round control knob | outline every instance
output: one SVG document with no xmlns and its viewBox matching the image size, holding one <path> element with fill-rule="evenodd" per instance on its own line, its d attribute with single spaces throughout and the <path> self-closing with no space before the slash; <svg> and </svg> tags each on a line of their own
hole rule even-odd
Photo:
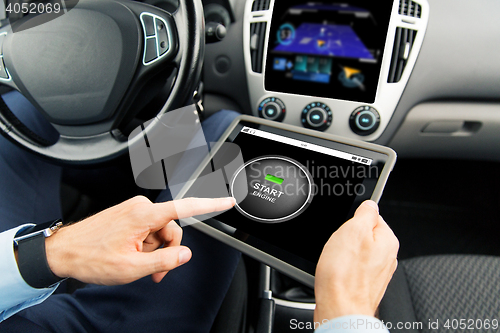
<svg viewBox="0 0 500 333">
<path fill-rule="evenodd" d="M 318 130 L 323 131 L 327 129 L 331 124 L 333 119 L 333 115 L 331 110 L 328 106 L 323 103 L 318 102 L 314 102 L 309 104 L 303 109 L 301 117 L 301 121 L 304 127 Z"/>
<path fill-rule="evenodd" d="M 363 106 L 354 110 L 350 117 L 349 123 L 352 130 L 355 133 L 362 136 L 366 136 L 371 134 L 375 132 L 378 128 L 380 123 L 380 116 L 376 109 L 372 107 L 367 106 Z"/>
<path fill-rule="evenodd" d="M 285 104 L 279 99 L 274 97 L 270 97 L 263 100 L 259 105 L 259 116 L 265 119 L 276 121 L 281 121 L 285 118 L 286 109 Z"/>
</svg>

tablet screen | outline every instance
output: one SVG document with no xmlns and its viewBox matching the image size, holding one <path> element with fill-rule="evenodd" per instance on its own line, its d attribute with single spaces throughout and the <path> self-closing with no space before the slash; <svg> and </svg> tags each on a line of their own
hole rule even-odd
<svg viewBox="0 0 500 333">
<path fill-rule="evenodd" d="M 229 181 L 228 189 L 230 194 L 235 197 L 238 203 L 234 208 L 216 217 L 216 221 L 205 221 L 211 225 L 230 234 L 234 237 L 300 269 L 314 275 L 315 267 L 324 245 L 335 230 L 352 217 L 355 210 L 361 202 L 371 197 L 388 156 L 384 154 L 340 143 L 268 126 L 241 121 L 235 128 L 227 139 L 239 146 L 245 163 L 234 173 Z M 224 229 L 219 222 L 232 228 Z"/>
</svg>

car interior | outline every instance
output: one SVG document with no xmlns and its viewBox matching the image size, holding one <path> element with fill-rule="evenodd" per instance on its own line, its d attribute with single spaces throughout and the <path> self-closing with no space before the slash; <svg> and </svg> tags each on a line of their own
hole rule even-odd
<svg viewBox="0 0 500 333">
<path fill-rule="evenodd" d="M 377 316 L 384 321 L 406 323 L 423 322 L 423 327 L 389 327 L 391 332 L 429 332 L 428 317 L 450 322 L 450 331 L 456 331 L 453 319 L 473 320 L 474 331 L 490 331 L 475 321 L 500 319 L 500 172 L 500 44 L 499 1 L 487 0 L 382 0 L 297 1 L 279 0 L 96 0 L 48 1 L 66 5 L 65 13 L 34 25 L 33 15 L 5 10 L 11 5 L 36 2 L 29 0 L 7 0 L 5 8 L 0 8 L 1 94 L 15 89 L 29 99 L 59 133 L 55 140 L 45 139 L 22 124 L 8 109 L 0 106 L 0 129 L 13 143 L 65 168 L 61 185 L 62 216 L 65 221 L 77 221 L 138 194 L 154 200 L 160 191 L 138 188 L 129 163 L 127 136 L 138 126 L 152 118 L 189 104 L 195 104 L 202 121 L 220 110 L 232 110 L 247 115 L 390 147 L 399 155 L 379 204 L 381 213 L 400 241 L 399 267 L 380 306 Z M 314 290 L 244 254 L 211 332 L 314 332 L 314 327 L 296 327 L 291 322 L 313 322 Z M 82 287 L 82 283 L 71 279 L 57 292 L 70 292 Z M 317 223 L 326 223 L 333 213 L 326 208 L 316 213 Z M 60 38 L 48 38 L 48 30 Z"/>
</svg>

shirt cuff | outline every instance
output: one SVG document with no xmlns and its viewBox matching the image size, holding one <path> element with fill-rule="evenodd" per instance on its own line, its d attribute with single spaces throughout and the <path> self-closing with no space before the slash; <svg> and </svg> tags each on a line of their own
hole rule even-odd
<svg viewBox="0 0 500 333">
<path fill-rule="evenodd" d="M 352 315 L 335 318 L 331 320 L 324 321 L 320 327 L 314 333 L 354 333 L 354 332 L 358 333 L 362 332 L 371 333 L 385 333 L 389 332 L 383 323 L 383 322 L 376 318 L 364 315 Z"/>
<path fill-rule="evenodd" d="M 0 280 L 0 322 L 6 319 L 16 313 L 28 307 L 41 303 L 53 293 L 59 284 L 57 284 L 51 288 L 47 288 L 39 289 L 33 288 L 26 283 L 20 274 L 14 252 L 13 241 L 17 232 L 34 224 L 26 224 L 16 228 L 0 233 L 0 272 L 2 272 L 2 277 Z"/>
</svg>

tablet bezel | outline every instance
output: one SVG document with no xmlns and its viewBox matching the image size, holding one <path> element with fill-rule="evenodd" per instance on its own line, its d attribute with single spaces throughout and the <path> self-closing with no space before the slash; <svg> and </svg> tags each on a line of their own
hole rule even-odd
<svg viewBox="0 0 500 333">
<path fill-rule="evenodd" d="M 242 115 L 235 119 L 223 134 L 219 140 L 213 147 L 210 155 L 206 157 L 194 173 L 191 181 L 188 181 L 174 199 L 177 200 L 183 198 L 191 186 L 223 144 L 234 130 L 240 122 L 245 122 L 268 126 L 313 137 L 336 142 L 346 145 L 386 155 L 387 159 L 370 199 L 378 203 L 380 199 L 389 176 L 395 164 L 397 157 L 395 151 L 387 147 L 316 131 L 276 122 L 250 116 Z M 200 231 L 230 246 L 263 263 L 272 267 L 286 275 L 299 281 L 314 289 L 314 275 L 308 273 L 295 266 L 291 263 L 286 262 L 244 242 L 204 222 L 192 217 L 182 220 L 187 224 Z M 213 222 L 223 223 L 213 219 L 209 219 Z"/>
</svg>

